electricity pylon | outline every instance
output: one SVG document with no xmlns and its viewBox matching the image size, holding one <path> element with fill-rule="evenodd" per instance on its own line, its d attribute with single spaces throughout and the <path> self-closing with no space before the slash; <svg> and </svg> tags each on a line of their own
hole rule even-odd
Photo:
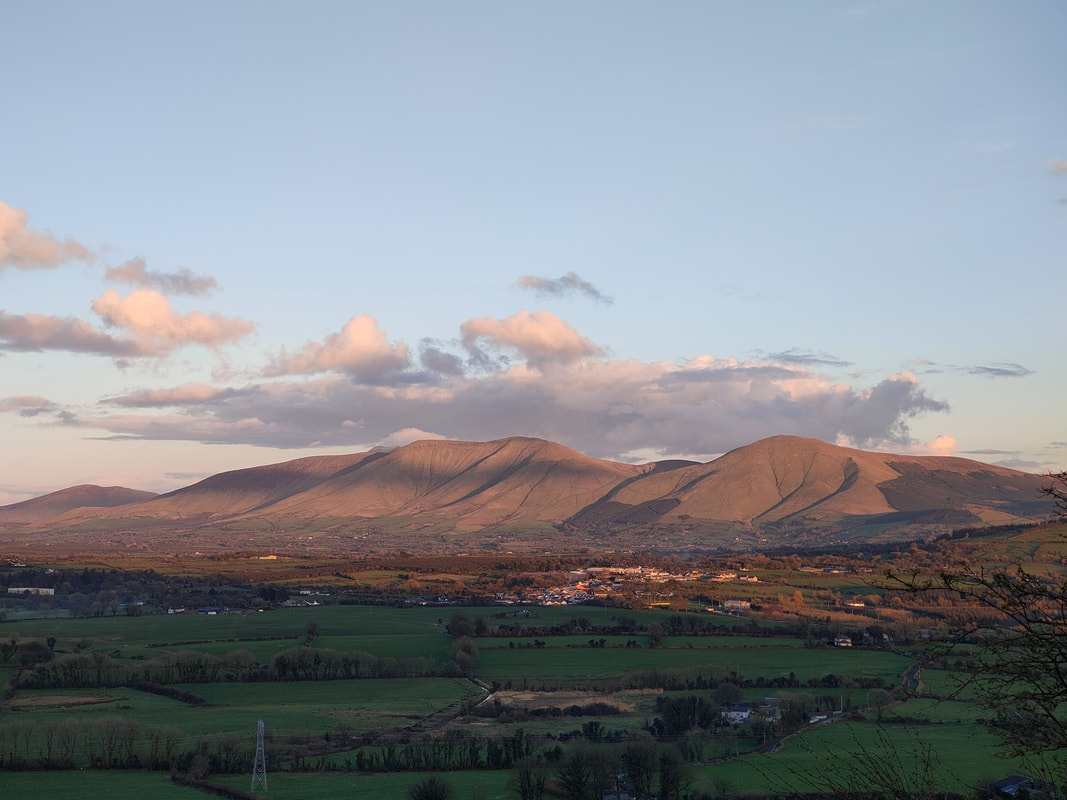
<svg viewBox="0 0 1067 800">
<path fill-rule="evenodd" d="M 268 788 L 265 762 L 264 741 L 264 724 L 262 720 L 258 720 L 257 741 L 255 758 L 252 776 L 251 791 L 255 792 L 257 784 L 261 782 L 265 793 Z"/>
</svg>

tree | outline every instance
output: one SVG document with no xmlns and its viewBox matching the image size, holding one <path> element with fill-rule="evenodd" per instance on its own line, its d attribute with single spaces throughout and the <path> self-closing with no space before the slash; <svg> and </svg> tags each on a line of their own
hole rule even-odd
<svg viewBox="0 0 1067 800">
<path fill-rule="evenodd" d="M 873 733 L 848 727 L 853 747 L 841 747 L 826 741 L 820 742 L 818 747 L 800 741 L 797 745 L 813 757 L 809 762 L 777 762 L 772 769 L 755 764 L 775 792 L 793 796 L 799 791 L 816 791 L 820 796 L 837 800 L 868 800 L 873 797 L 889 800 L 926 800 L 937 797 L 952 797 L 945 787 L 956 779 L 939 761 L 931 746 L 916 735 L 912 747 L 899 748 L 883 726 L 877 724 Z"/>
<path fill-rule="evenodd" d="M 27 667 L 31 667 L 37 664 L 44 663 L 52 659 L 53 657 L 52 651 L 43 643 L 36 641 L 30 641 L 23 644 L 18 652 L 18 657 L 20 665 Z"/>
<path fill-rule="evenodd" d="M 408 787 L 408 797 L 412 800 L 453 800 L 455 793 L 453 787 L 446 781 L 437 775 L 426 778 Z"/>
<path fill-rule="evenodd" d="M 869 691 L 867 697 L 867 707 L 875 711 L 878 721 L 882 721 L 885 710 L 893 703 L 893 695 L 888 691 L 881 688 L 874 688 Z"/>
<path fill-rule="evenodd" d="M 691 781 L 691 776 L 687 767 L 675 753 L 667 751 L 660 755 L 658 763 L 659 769 L 659 789 L 658 796 L 659 800 L 679 800 L 687 789 Z"/>
<path fill-rule="evenodd" d="M 586 761 L 586 756 L 584 750 L 580 748 L 572 748 L 563 764 L 558 770 L 557 775 L 559 782 L 563 789 L 563 796 L 569 800 L 585 800 L 590 782 L 590 771 Z"/>
<path fill-rule="evenodd" d="M 623 768 L 635 791 L 635 796 L 642 798 L 651 796 L 653 781 L 656 769 L 656 746 L 650 739 L 645 739 L 626 746 L 621 757 Z"/>
<path fill-rule="evenodd" d="M 1067 577 L 1032 573 L 1023 568 L 982 567 L 963 562 L 930 575 L 914 572 L 908 575 L 887 574 L 888 586 L 918 596 L 947 596 L 956 601 L 968 600 L 978 611 L 954 630 L 952 639 L 938 654 L 945 657 L 962 643 L 972 647 L 961 689 L 965 686 L 993 713 L 989 723 L 1013 755 L 1050 755 L 1067 753 Z M 1067 517 L 1067 472 L 1050 475 L 1051 485 L 1042 492 L 1052 499 L 1059 517 Z"/>
<path fill-rule="evenodd" d="M 9 642 L 0 643 L 0 658 L 2 658 L 5 664 L 19 649 L 19 644 L 16 638 L 11 638 Z"/>
<path fill-rule="evenodd" d="M 520 800 L 541 800 L 544 796 L 547 774 L 543 765 L 531 756 L 526 756 L 518 761 L 515 766 L 515 773 L 512 781 L 512 785 Z"/>
</svg>

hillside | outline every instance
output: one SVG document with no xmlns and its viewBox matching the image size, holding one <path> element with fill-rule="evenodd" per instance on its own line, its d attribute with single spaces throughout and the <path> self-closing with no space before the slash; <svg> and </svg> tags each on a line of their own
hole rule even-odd
<svg viewBox="0 0 1067 800">
<path fill-rule="evenodd" d="M 223 473 L 164 495 L 77 487 L 0 509 L 0 531 L 45 526 L 70 533 L 104 530 L 132 535 L 141 530 L 178 534 L 186 541 L 216 548 L 267 546 L 289 546 L 297 533 L 307 546 L 340 549 L 549 549 L 626 547 L 684 550 L 822 544 L 925 537 L 963 526 L 977 526 L 1043 519 L 1052 513 L 1051 503 L 1040 494 L 1046 478 L 959 458 L 904 456 L 848 449 L 812 439 L 778 436 L 736 449 L 711 462 L 666 461 L 635 465 L 595 459 L 549 441 L 518 437 L 488 442 L 420 441 L 392 450 L 310 458 Z M 112 503 L 91 502 L 87 488 L 111 492 Z"/>
<path fill-rule="evenodd" d="M 5 525 L 32 523 L 50 520 L 72 510 L 82 508 L 109 509 L 157 497 L 154 493 L 119 487 L 102 487 L 94 485 L 79 485 L 21 502 L 0 507 L 0 529 Z"/>
<path fill-rule="evenodd" d="M 760 528 L 859 518 L 864 525 L 894 523 L 972 525 L 1004 523 L 1023 518 L 1040 517 L 1049 504 L 1041 499 L 1040 489 L 1048 483 L 1040 477 L 960 458 L 903 456 L 853 450 L 806 438 L 779 436 L 734 450 L 711 462 L 686 467 L 667 473 L 653 473 L 619 487 L 569 521 L 576 526 L 600 526 L 631 522 L 721 521 Z"/>
</svg>

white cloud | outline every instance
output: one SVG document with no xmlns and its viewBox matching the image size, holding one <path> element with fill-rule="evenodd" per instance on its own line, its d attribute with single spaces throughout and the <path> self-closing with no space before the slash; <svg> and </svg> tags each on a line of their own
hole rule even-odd
<svg viewBox="0 0 1067 800">
<path fill-rule="evenodd" d="M 380 444 L 385 447 L 399 447 L 417 441 L 429 440 L 440 441 L 447 440 L 450 438 L 440 434 L 424 431 L 418 428 L 410 427 L 395 431 L 382 439 Z"/>
</svg>

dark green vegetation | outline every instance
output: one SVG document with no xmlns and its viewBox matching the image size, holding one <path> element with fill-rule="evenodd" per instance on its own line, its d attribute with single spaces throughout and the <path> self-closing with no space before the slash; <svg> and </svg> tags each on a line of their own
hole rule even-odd
<svg viewBox="0 0 1067 800">
<path fill-rule="evenodd" d="M 976 785 L 1036 766 L 1025 757 L 1001 758 L 998 717 L 979 681 L 957 690 L 975 665 L 991 668 L 982 638 L 953 643 L 952 631 L 968 622 L 999 619 L 958 593 L 894 590 L 883 570 L 909 575 L 967 559 L 989 565 L 1025 562 L 1031 574 L 1059 576 L 1065 555 L 1062 526 L 960 535 L 906 549 L 858 554 L 757 556 L 717 563 L 631 555 L 612 562 L 656 568 L 609 591 L 604 573 L 567 574 L 588 562 L 566 557 L 427 559 L 401 556 L 364 562 L 219 560 L 165 564 L 159 571 L 65 564 L 0 569 L 0 585 L 54 589 L 55 595 L 3 597 L 0 639 L 0 789 L 15 796 L 191 796 L 213 786 L 240 796 L 249 790 L 257 720 L 267 723 L 268 798 L 408 797 L 411 787 L 439 788 L 438 775 L 458 798 L 602 798 L 620 779 L 644 797 L 708 797 L 801 792 L 851 796 L 877 788 L 888 795 L 918 797 L 939 791 L 971 796 Z M 523 593 L 561 591 L 584 580 L 596 605 L 508 605 Z M 743 599 L 748 604 L 739 616 L 720 613 Z"/>
</svg>

